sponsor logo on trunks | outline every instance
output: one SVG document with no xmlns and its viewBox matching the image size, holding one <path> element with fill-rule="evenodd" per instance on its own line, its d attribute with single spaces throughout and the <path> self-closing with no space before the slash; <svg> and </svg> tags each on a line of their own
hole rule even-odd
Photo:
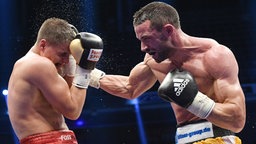
<svg viewBox="0 0 256 144">
<path fill-rule="evenodd" d="M 181 144 L 189 143 L 194 142 L 200 140 L 206 139 L 207 138 L 214 137 L 212 123 L 208 122 L 201 122 L 203 123 L 198 123 L 190 124 L 180 127 L 178 127 L 176 131 L 176 135 L 175 137 L 176 143 Z"/>
<path fill-rule="evenodd" d="M 204 128 L 199 130 L 189 132 L 189 133 L 180 134 L 178 135 L 177 136 L 178 139 L 182 139 L 188 137 L 192 137 L 198 135 L 202 135 L 204 133 L 210 132 L 211 130 L 211 128 L 207 127 Z"/>
<path fill-rule="evenodd" d="M 73 139 L 72 138 L 71 135 L 61 135 L 60 138 L 62 141 L 69 140 Z"/>
<path fill-rule="evenodd" d="M 175 78 L 173 79 L 174 85 L 174 91 L 176 92 L 176 96 L 180 96 L 180 95 L 183 91 L 185 87 L 186 87 L 190 80 L 189 79 L 185 79 Z"/>
</svg>

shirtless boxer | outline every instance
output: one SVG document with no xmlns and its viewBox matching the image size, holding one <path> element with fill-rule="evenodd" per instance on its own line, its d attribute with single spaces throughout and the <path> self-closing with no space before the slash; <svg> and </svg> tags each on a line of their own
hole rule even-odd
<svg viewBox="0 0 256 144">
<path fill-rule="evenodd" d="M 141 42 L 141 51 L 146 53 L 143 61 L 136 65 L 131 71 L 129 76 L 113 75 L 105 75 L 101 70 L 95 70 L 91 73 L 92 77 L 90 85 L 96 88 L 100 88 L 113 95 L 128 99 L 132 99 L 136 98 L 148 90 L 158 81 L 161 83 L 158 92 L 159 96 L 170 103 L 175 115 L 177 123 L 177 130 L 175 139 L 177 143 L 206 143 L 210 141 L 210 143 L 232 143 L 237 144 L 242 142 L 235 134 L 241 131 L 245 124 L 246 113 L 245 104 L 245 98 L 238 77 L 238 65 L 234 55 L 230 49 L 214 40 L 209 38 L 202 38 L 190 36 L 182 31 L 177 11 L 170 5 L 160 2 L 152 2 L 142 8 L 134 14 L 134 19 L 133 23 L 136 36 Z"/>
<path fill-rule="evenodd" d="M 8 97 L 8 107 L 10 120 L 13 128 L 21 144 L 27 144 L 66 143 L 77 143 L 75 135 L 67 126 L 63 117 L 73 120 L 77 119 L 80 115 L 86 98 L 86 91 L 88 87 L 90 79 L 90 73 L 93 68 L 100 57 L 103 46 L 102 39 L 93 34 L 84 32 L 78 33 L 74 26 L 73 26 L 64 20 L 57 18 L 48 18 L 42 25 L 38 33 L 37 39 L 35 43 L 25 56 L 24 56 L 15 63 L 9 82 L 8 88 L 9 92 Z M 97 51 L 96 54 L 92 51 Z"/>
</svg>

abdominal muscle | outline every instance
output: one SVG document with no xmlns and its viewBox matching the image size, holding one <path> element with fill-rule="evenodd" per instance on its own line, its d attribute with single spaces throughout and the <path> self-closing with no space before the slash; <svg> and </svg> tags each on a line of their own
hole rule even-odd
<svg viewBox="0 0 256 144">
<path fill-rule="evenodd" d="M 195 116 L 195 115 L 191 113 L 184 108 L 181 107 L 174 103 L 171 103 L 172 108 L 174 112 L 177 123 L 177 125 L 179 125 L 187 123 L 194 121 L 196 121 L 200 120 L 200 118 Z"/>
<path fill-rule="evenodd" d="M 24 95 L 19 95 L 12 94 L 9 98 L 9 113 L 10 119 L 12 123 L 12 126 L 18 138 L 21 139 L 26 137 L 30 135 L 47 132 L 55 130 L 61 130 L 68 129 L 67 125 L 66 125 L 64 117 L 51 106 L 38 90 L 32 88 L 31 90 L 30 88 L 30 94 Z"/>
<path fill-rule="evenodd" d="M 29 118 L 21 120 L 19 120 L 16 122 L 16 120 L 13 120 L 13 127 L 15 131 L 17 136 L 19 139 L 20 140 L 28 136 L 41 133 L 57 130 L 61 130 L 68 129 L 64 121 L 64 119 L 62 120 L 57 121 L 53 121 L 49 122 L 49 119 L 40 118 L 30 117 Z M 54 118 L 50 118 L 50 120 L 52 119 Z M 16 123 L 18 123 L 19 121 L 19 124 Z M 56 119 L 56 116 L 55 117 Z"/>
</svg>

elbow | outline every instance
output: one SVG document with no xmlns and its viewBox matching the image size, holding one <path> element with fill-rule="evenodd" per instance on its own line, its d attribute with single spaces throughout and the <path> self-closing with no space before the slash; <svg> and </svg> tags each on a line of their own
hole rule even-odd
<svg viewBox="0 0 256 144">
<path fill-rule="evenodd" d="M 70 109 L 65 111 L 65 112 L 62 113 L 65 118 L 72 120 L 77 120 L 79 117 L 81 113 L 81 110 L 79 110 L 75 107 L 74 107 Z"/>
<path fill-rule="evenodd" d="M 128 100 L 133 100 L 137 97 L 128 96 L 130 97 L 127 97 Z"/>
<path fill-rule="evenodd" d="M 65 118 L 72 120 L 77 120 L 79 118 L 80 114 L 70 113 L 72 114 L 69 114 L 65 115 Z"/>
<path fill-rule="evenodd" d="M 242 131 L 245 125 L 246 119 L 246 115 L 245 113 L 247 112 L 243 111 L 240 110 L 240 112 L 236 111 L 233 112 L 234 115 L 233 116 L 231 124 L 231 131 L 236 132 L 234 133 L 238 133 Z"/>
<path fill-rule="evenodd" d="M 245 126 L 232 126 L 234 127 L 230 130 L 233 131 L 234 133 L 238 133 L 242 131 L 244 127 Z"/>
<path fill-rule="evenodd" d="M 67 119 L 74 120 L 76 120 L 80 117 L 78 116 L 72 116 Z"/>
<path fill-rule="evenodd" d="M 245 118 L 246 119 L 244 115 L 241 115 L 235 119 L 234 120 L 233 124 L 232 129 L 233 132 L 238 133 L 242 131 L 245 125 L 245 120 L 246 122 Z"/>
<path fill-rule="evenodd" d="M 130 96 L 125 97 L 129 100 L 133 100 L 137 98 L 138 97 L 140 96 L 138 95 L 136 95 L 132 93 L 130 94 L 128 95 Z"/>
</svg>

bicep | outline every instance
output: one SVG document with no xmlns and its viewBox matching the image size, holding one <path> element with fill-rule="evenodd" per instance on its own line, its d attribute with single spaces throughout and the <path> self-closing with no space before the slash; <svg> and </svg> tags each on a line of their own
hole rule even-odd
<svg viewBox="0 0 256 144">
<path fill-rule="evenodd" d="M 218 79 L 216 82 L 215 86 L 216 96 L 218 97 L 217 100 L 215 98 L 216 104 L 211 114 L 208 118 L 208 120 L 209 120 L 216 124 L 225 128 L 227 128 L 235 132 L 240 132 L 243 127 L 245 123 L 246 114 L 245 99 L 244 94 L 240 85 L 237 79 L 237 82 L 230 82 L 229 80 L 225 79 Z"/>
<path fill-rule="evenodd" d="M 45 65 L 40 67 L 36 69 L 34 69 L 38 72 L 34 72 L 32 79 L 33 82 L 36 86 L 41 92 L 42 94 L 50 104 L 58 110 L 61 109 L 63 109 L 63 106 L 68 105 L 70 93 L 68 84 L 65 81 L 57 72 L 56 67 L 55 69 L 54 65 Z M 46 68 L 45 66 L 46 66 L 48 67 Z"/>
<path fill-rule="evenodd" d="M 240 85 L 239 79 L 238 76 L 238 64 L 231 50 L 224 48 L 221 52 L 217 52 L 214 54 L 218 55 L 216 57 L 212 56 L 208 61 L 212 61 L 208 63 L 208 70 L 211 74 L 216 80 L 214 86 L 215 91 L 217 96 L 221 98 L 225 99 L 225 101 L 238 101 L 235 99 L 239 98 L 243 98 L 244 97 L 242 89 Z"/>
<path fill-rule="evenodd" d="M 239 107 L 242 106 L 244 106 L 244 94 L 239 82 L 238 78 L 235 80 L 228 80 L 231 78 L 219 78 L 221 79 L 217 79 L 214 85 L 214 90 L 220 102 L 225 104 L 226 103 L 234 104 Z M 235 79 L 234 77 L 233 79 Z"/>
<path fill-rule="evenodd" d="M 139 96 L 140 95 L 151 87 L 153 86 L 156 81 L 156 79 L 149 67 L 142 62 L 142 63 L 137 64 L 131 71 L 129 75 L 130 76 L 114 75 L 107 75 L 103 78 L 102 78 L 100 82 L 101 84 L 101 88 L 109 93 L 114 95 L 117 96 L 128 99 L 132 99 Z"/>
<path fill-rule="evenodd" d="M 211 94 L 211 98 L 213 98 L 216 104 L 212 112 L 208 118 L 208 120 L 219 126 L 229 129 L 233 131 L 239 131 L 243 127 L 245 120 L 245 99 L 244 94 L 239 82 L 238 73 L 238 65 L 236 60 L 232 52 L 227 48 L 222 46 L 212 50 L 210 54 L 206 56 L 206 62 L 205 66 L 207 70 L 214 80 L 213 87 L 214 91 L 212 96 Z"/>
<path fill-rule="evenodd" d="M 141 94 L 153 86 L 157 80 L 155 76 L 149 66 L 142 62 L 140 63 L 134 67 L 129 76 L 129 80 L 128 84 L 134 92 L 135 95 L 139 95 Z"/>
<path fill-rule="evenodd" d="M 236 66 L 232 68 L 222 69 L 226 72 L 225 73 L 224 75 L 219 75 L 216 79 L 214 83 L 214 89 L 215 97 L 213 97 L 216 103 L 216 104 L 211 114 L 208 118 L 208 120 L 209 120 L 217 125 L 227 128 L 235 132 L 237 132 L 241 130 L 244 125 L 245 121 L 245 115 L 246 111 L 245 106 L 245 97 L 239 82 L 238 76 L 236 72 Z"/>
</svg>

